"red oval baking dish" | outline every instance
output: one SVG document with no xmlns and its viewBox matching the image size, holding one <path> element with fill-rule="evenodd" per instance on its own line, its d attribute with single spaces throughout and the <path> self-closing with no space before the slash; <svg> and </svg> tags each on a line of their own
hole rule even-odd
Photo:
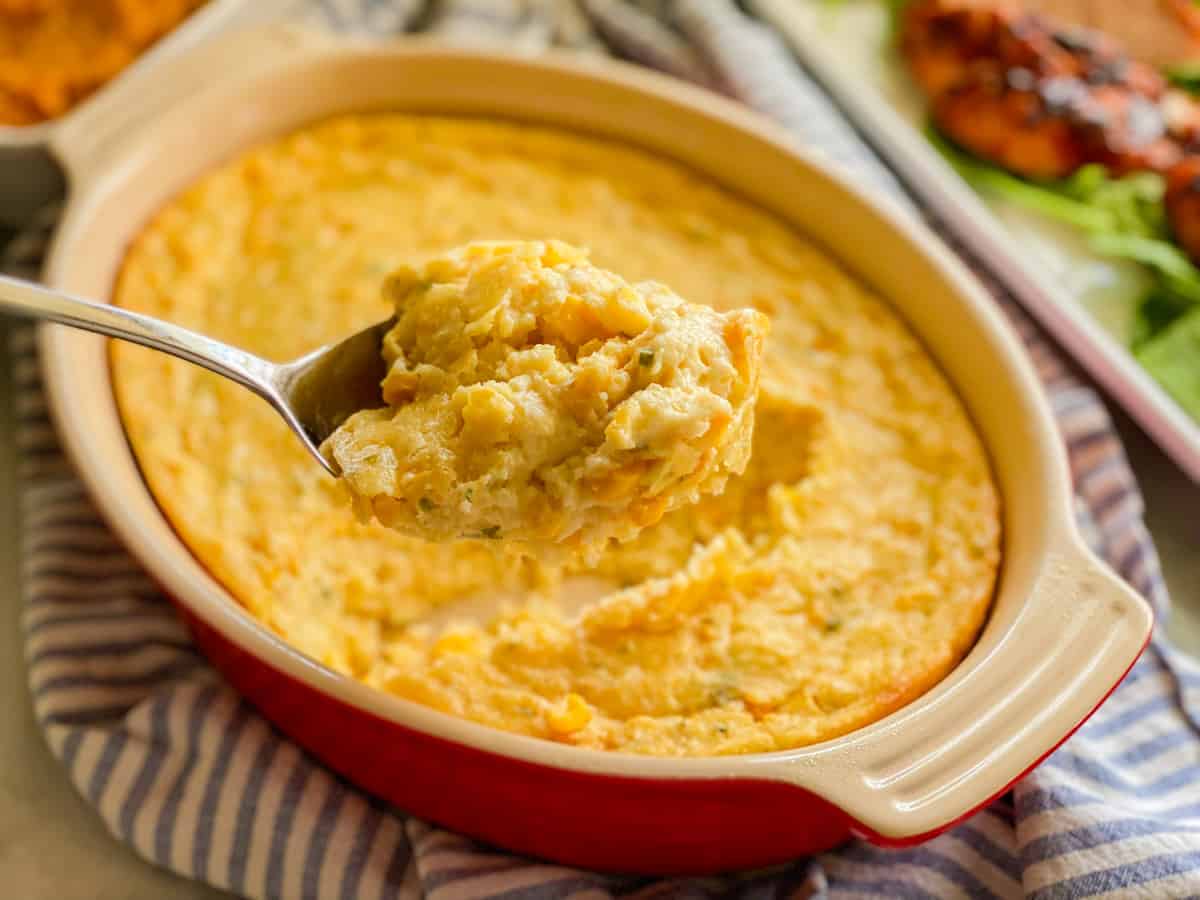
<svg viewBox="0 0 1200 900">
<path fill-rule="evenodd" d="M 387 695 L 318 665 L 258 625 L 201 566 L 167 524 L 139 474 L 114 403 L 103 340 L 50 325 L 40 332 L 47 388 L 63 440 L 107 519 L 174 600 L 204 653 L 273 723 L 347 778 L 421 817 L 518 851 L 586 867 L 654 873 L 704 872 L 765 865 L 833 846 L 852 835 L 899 846 L 934 836 L 1004 791 L 1077 728 L 1113 690 L 1147 642 L 1153 621 L 1148 606 L 1087 551 L 1074 528 L 1065 456 L 1031 366 L 994 303 L 949 252 L 908 215 L 865 195 L 769 123 L 717 96 L 623 64 L 552 56 L 531 59 L 417 43 L 382 47 L 347 43 L 284 27 L 225 38 L 165 70 L 132 119 L 116 120 L 77 143 L 54 146 L 70 174 L 70 200 L 45 272 L 49 284 L 90 296 L 107 298 L 127 243 L 161 204 L 204 171 L 247 145 L 333 113 L 387 109 L 436 111 L 528 120 L 624 140 L 684 162 L 795 224 L 896 306 L 957 386 L 989 448 L 1004 503 L 1005 551 L 992 615 L 972 652 L 944 681 L 916 701 L 869 727 L 821 744 L 791 751 L 730 757 L 666 759 L 579 749 L 484 727 Z"/>
</svg>

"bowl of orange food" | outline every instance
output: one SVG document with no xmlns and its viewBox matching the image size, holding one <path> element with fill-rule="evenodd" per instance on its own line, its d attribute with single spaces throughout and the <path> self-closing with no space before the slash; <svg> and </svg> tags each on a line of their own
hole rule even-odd
<svg viewBox="0 0 1200 900">
<path fill-rule="evenodd" d="M 109 0 L 11 0 L 0 5 L 0 193 L 5 197 L 0 222 L 16 226 L 61 189 L 61 174 L 47 148 L 52 137 L 62 141 L 86 140 L 91 116 L 111 120 L 126 103 L 118 96 L 128 82 L 135 92 L 146 88 L 147 73 L 160 62 L 209 36 L 237 19 L 274 10 L 279 3 L 248 4 L 238 0 L 138 0 L 132 3 Z M 140 89 L 132 83 L 143 81 Z"/>
<path fill-rule="evenodd" d="M 748 466 L 724 488 L 584 562 L 506 557 L 485 540 L 431 543 L 354 517 L 342 486 L 322 472 L 261 403 L 184 364 L 51 326 L 41 332 L 47 388 L 64 441 L 107 518 L 176 604 L 204 653 L 277 726 L 345 777 L 424 818 L 519 851 L 588 867 L 647 872 L 696 872 L 765 865 L 832 846 L 854 835 L 897 846 L 934 836 L 1005 790 L 1084 722 L 1130 668 L 1151 633 L 1150 609 L 1087 550 L 1074 527 L 1065 457 L 1030 363 L 990 298 L 923 226 L 846 182 L 768 122 L 711 94 L 626 65 L 556 56 L 529 59 L 417 42 L 387 46 L 346 43 L 290 28 L 230 36 L 165 74 L 146 125 L 95 132 L 89 145 L 60 146 L 73 190 L 45 272 L 51 285 L 163 316 L 284 360 L 389 315 L 380 287 L 389 272 L 476 239 L 565 240 L 630 280 L 654 279 L 718 311 L 753 307 L 771 318 Z M 199 88 L 194 73 L 219 70 L 224 77 Z"/>
</svg>

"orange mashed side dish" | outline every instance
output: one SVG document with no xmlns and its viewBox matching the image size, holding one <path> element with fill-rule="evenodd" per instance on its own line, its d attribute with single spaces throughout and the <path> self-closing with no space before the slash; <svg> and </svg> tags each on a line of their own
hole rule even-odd
<svg viewBox="0 0 1200 900">
<path fill-rule="evenodd" d="M 111 79 L 206 1 L 202 0 L 0 0 L 0 125 L 27 126 L 58 117 Z"/>
</svg>

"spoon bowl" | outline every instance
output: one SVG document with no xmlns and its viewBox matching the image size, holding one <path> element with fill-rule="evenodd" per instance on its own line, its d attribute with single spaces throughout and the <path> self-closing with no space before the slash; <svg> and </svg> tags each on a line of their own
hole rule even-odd
<svg viewBox="0 0 1200 900">
<path fill-rule="evenodd" d="M 274 396 L 263 395 L 288 422 L 310 451 L 331 474 L 340 477 L 340 469 L 319 452 L 319 445 L 351 415 L 359 410 L 384 406 L 380 386 L 388 368 L 380 351 L 383 337 L 395 324 L 394 316 L 336 343 L 323 346 L 292 362 L 275 365 L 270 380 L 275 392 Z"/>
<path fill-rule="evenodd" d="M 387 370 L 380 349 L 383 336 L 395 323 L 394 317 L 367 328 L 337 343 L 326 345 L 288 363 L 274 363 L 243 350 L 154 317 L 90 301 L 20 279 L 0 275 L 0 310 L 19 316 L 53 322 L 136 343 L 184 359 L 230 379 L 255 392 L 273 406 L 322 467 L 336 478 L 342 473 L 319 452 L 320 444 L 355 411 L 383 406 L 380 384 Z"/>
</svg>

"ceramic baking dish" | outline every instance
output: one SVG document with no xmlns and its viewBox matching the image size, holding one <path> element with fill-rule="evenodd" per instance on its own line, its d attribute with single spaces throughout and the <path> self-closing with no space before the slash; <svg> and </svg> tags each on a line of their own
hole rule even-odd
<svg viewBox="0 0 1200 900">
<path fill-rule="evenodd" d="M 125 246 L 159 206 L 210 167 L 252 143 L 333 113 L 389 109 L 484 115 L 534 121 L 621 139 L 676 158 L 791 221 L 894 303 L 957 385 L 989 447 L 1005 503 L 1005 556 L 993 612 L 975 648 L 948 678 L 917 701 L 870 727 L 822 744 L 793 751 L 723 758 L 663 759 L 580 749 L 489 729 L 371 689 L 314 663 L 259 626 L 199 564 L 169 526 L 139 475 L 114 403 L 103 339 L 49 325 L 40 332 L 47 387 L 61 435 L 103 513 L 179 607 L 204 654 L 276 725 L 346 777 L 424 818 L 518 851 L 589 867 L 656 873 L 711 871 L 768 864 L 835 845 L 853 834 L 896 846 L 931 837 L 1003 792 L 1078 727 L 1118 683 L 1146 644 L 1152 623 L 1148 607 L 1086 550 L 1074 528 L 1065 457 L 1031 366 L 996 307 L 959 263 L 924 228 L 830 173 L 772 124 L 717 96 L 626 65 L 554 56 L 523 58 L 416 43 L 385 47 L 336 43 L 306 32 L 276 28 L 227 38 L 199 52 L 219 59 L 222 78 L 199 89 L 183 74 L 166 73 L 171 90 L 142 107 L 147 123 L 114 122 L 85 145 L 56 146 L 70 174 L 70 200 L 44 274 L 52 285 L 89 296 L 108 298 Z"/>
<path fill-rule="evenodd" d="M 0 225 L 19 226 L 40 207 L 60 194 L 63 180 L 61 171 L 50 145 L 67 145 L 87 136 L 95 122 L 104 122 L 116 111 L 126 107 L 147 87 L 160 63 L 232 25 L 275 16 L 296 0 L 210 0 L 207 4 L 183 21 L 106 84 L 62 116 L 31 126 L 0 126 Z"/>
</svg>

